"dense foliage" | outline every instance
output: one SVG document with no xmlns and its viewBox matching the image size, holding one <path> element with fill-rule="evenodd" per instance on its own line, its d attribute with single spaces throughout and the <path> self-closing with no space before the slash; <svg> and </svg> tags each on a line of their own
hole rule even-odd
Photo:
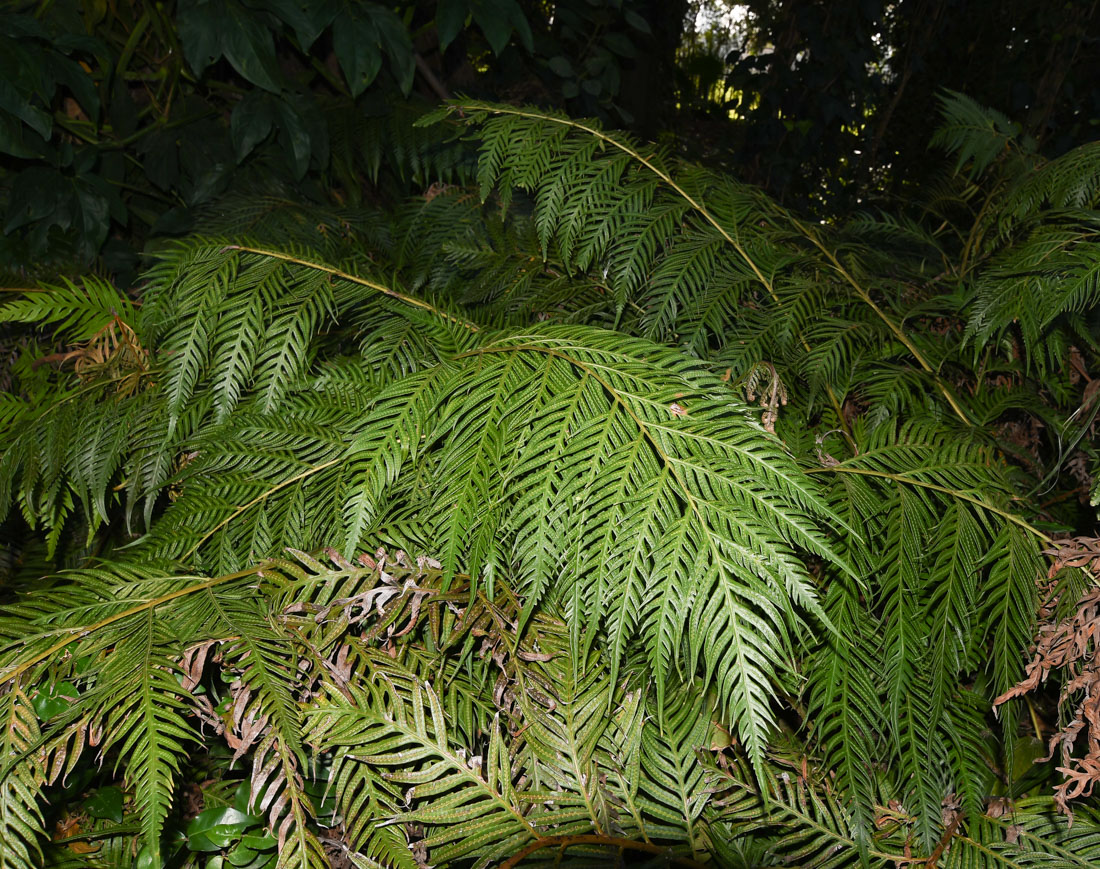
<svg viewBox="0 0 1100 869">
<path fill-rule="evenodd" d="M 592 116 L 757 186 L 799 212 L 832 218 L 900 194 L 911 198 L 939 169 L 924 153 L 940 89 L 952 88 L 1009 114 L 1050 158 L 1095 137 L 1100 108 L 1094 82 L 1100 73 L 1097 5 L 1090 0 L 910 0 L 839 3 L 829 0 L 395 0 L 111 0 L 12 0 L 0 10 L 0 274 L 11 287 L 94 265 L 125 287 L 140 273 L 145 246 L 200 228 L 210 207 L 227 194 L 261 193 L 327 206 L 393 205 L 437 180 L 456 181 L 470 169 L 460 154 L 408 122 L 441 99 L 461 94 Z"/>
<path fill-rule="evenodd" d="M 2 267 L 6 273 L 50 274 L 97 258 L 125 283 L 133 278 L 144 241 L 187 233 L 211 204 L 229 193 L 261 192 L 329 205 L 398 200 L 433 181 L 453 179 L 457 154 L 425 145 L 408 120 L 453 92 L 519 94 L 581 113 L 603 112 L 620 120 L 666 107 L 649 93 L 655 77 L 669 79 L 684 10 L 680 2 L 562 0 L 554 5 L 516 0 L 441 0 L 437 3 L 327 0 L 186 0 L 97 2 L 8 2 L 0 12 L 0 194 Z M 668 56 L 669 70 L 653 65 L 656 56 Z"/>
<path fill-rule="evenodd" d="M 0 504 L 33 531 L 12 552 L 0 633 L 0 866 L 373 866 L 587 864 L 617 856 L 720 866 L 1093 866 L 1100 858 L 1100 819 L 1084 800 L 1097 777 L 1095 541 L 1062 539 L 1092 531 L 1098 316 L 1096 221 L 1100 149 L 1088 144 L 1047 162 L 1007 119 L 957 95 L 946 100 L 938 138 L 957 170 L 920 209 L 826 225 L 801 219 L 755 189 L 585 120 L 516 106 L 457 101 L 420 123 L 460 153 L 468 136 L 477 162 L 394 209 L 322 210 L 278 197 L 229 197 L 203 214 L 201 233 L 164 249 L 129 292 L 93 275 L 27 290 L 0 309 L 4 322 L 26 324 L 0 405 Z M 1052 672 L 1064 696 L 1042 690 Z"/>
</svg>

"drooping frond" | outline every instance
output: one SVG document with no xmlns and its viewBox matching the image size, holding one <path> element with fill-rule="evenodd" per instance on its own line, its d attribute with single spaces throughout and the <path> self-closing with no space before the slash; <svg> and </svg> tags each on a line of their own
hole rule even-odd
<svg viewBox="0 0 1100 869">
<path fill-rule="evenodd" d="M 516 557 L 529 609 L 547 595 L 562 602 L 578 635 L 591 636 L 605 620 L 617 662 L 633 635 L 647 636 L 659 686 L 676 665 L 701 659 L 709 680 L 712 674 L 736 726 L 759 758 L 769 683 L 782 668 L 785 639 L 798 622 L 795 606 L 821 613 L 792 547 L 834 557 L 814 522 L 825 508 L 812 487 L 739 409 L 721 382 L 694 364 L 647 343 L 561 327 L 500 338 L 384 391 L 347 452 L 347 549 L 353 551 L 389 511 L 408 510 L 400 481 L 418 465 L 430 461 L 429 500 L 448 509 L 421 518 L 447 569 L 488 576 L 506 574 L 510 558 Z M 657 575 L 675 591 L 653 596 Z M 726 607 L 716 612 L 703 603 L 717 597 Z M 486 512 L 486 500 L 500 506 Z"/>
<path fill-rule="evenodd" d="M 1094 213 L 1083 213 L 1075 217 L 1068 215 L 1056 224 L 1040 226 L 1023 242 L 1009 248 L 992 261 L 976 281 L 974 307 L 967 330 L 975 342 L 982 344 L 998 339 L 1007 344 L 1013 331 L 1019 329 L 1025 366 L 1033 366 L 1042 374 L 1058 368 L 1073 342 L 1096 347 L 1094 325 L 1086 315 L 1100 303 L 1100 259 L 1095 241 L 1098 229 Z"/>
<path fill-rule="evenodd" d="M 378 183 L 415 193 L 392 213 L 288 204 L 278 191 L 224 201 L 199 219 L 216 237 L 167 245 L 128 294 L 95 279 L 21 293 L 0 315 L 26 332 L 11 352 L 12 396 L 0 399 L 0 500 L 7 524 L 36 542 L 3 555 L 17 581 L 0 616 L 0 675 L 6 719 L 0 831 L 17 843 L 2 856 L 21 868 L 38 858 L 56 789 L 76 769 L 111 793 L 112 806 L 42 851 L 59 866 L 83 859 L 69 842 L 99 842 L 99 861 L 176 859 L 172 849 L 279 866 L 582 865 L 633 856 L 719 866 L 1086 865 L 1096 848 L 1095 819 L 1083 810 L 1071 829 L 1041 800 L 1009 800 L 1050 786 L 1051 768 L 1017 769 L 1035 740 L 1016 731 L 1025 716 L 989 702 L 1019 682 L 1046 570 L 1040 546 L 1080 520 L 1096 466 L 1096 268 L 1090 152 L 1042 163 L 1004 119 L 956 99 L 943 138 L 974 173 L 921 215 L 863 215 L 841 226 L 807 223 L 755 190 L 594 123 L 532 109 L 462 101 L 463 116 L 388 142 L 409 158 Z M 481 143 L 476 179 L 465 159 L 464 133 Z M 98 565 L 58 575 L 55 566 L 92 556 Z M 1045 497 L 1060 473 L 1075 486 Z"/>
<path fill-rule="evenodd" d="M 857 455 L 819 468 L 814 475 L 832 477 L 837 510 L 854 525 L 865 528 L 877 544 L 868 568 L 878 590 L 868 611 L 851 597 L 858 590 L 833 587 L 834 617 L 843 638 L 822 649 L 819 667 L 810 671 L 811 704 L 820 717 L 820 743 L 850 793 L 860 798 L 856 815 L 865 838 L 871 810 L 871 757 L 894 751 L 912 790 L 909 797 L 927 847 L 932 846 L 943 799 L 950 791 L 961 796 L 975 812 L 985 791 L 985 771 L 958 764 L 969 752 L 952 753 L 947 747 L 959 742 L 978 747 L 985 725 L 981 699 L 958 686 L 965 674 L 987 669 L 999 685 L 1010 684 L 1020 665 L 1019 651 L 1034 631 L 1038 532 L 1021 526 L 1007 510 L 1012 484 L 980 442 L 969 443 L 961 433 L 914 427 L 899 429 L 881 425 L 869 436 L 857 429 Z M 1001 657 L 977 652 L 988 638 Z M 884 663 L 881 681 L 872 677 L 876 658 Z M 1005 557 L 1006 540 L 1014 542 L 1011 557 Z M 1001 617 L 987 622 L 990 611 Z"/>
<path fill-rule="evenodd" d="M 981 175 L 1014 141 L 1021 129 L 1001 112 L 983 106 L 964 94 L 948 90 L 939 97 L 943 119 L 932 138 L 931 144 L 940 146 L 957 155 L 956 172 L 968 165 L 971 176 Z"/>
<path fill-rule="evenodd" d="M 135 791 L 135 806 L 143 823 L 143 840 L 154 860 L 160 859 L 162 830 L 171 806 L 174 784 L 189 743 L 196 742 L 196 734 L 182 716 L 186 701 L 164 648 L 163 627 L 151 610 L 134 615 L 127 637 L 117 643 L 97 675 L 99 690 L 92 690 L 83 702 L 92 708 L 108 735 L 100 752 L 128 759 L 124 771 L 127 782 Z"/>
<path fill-rule="evenodd" d="M 997 869 L 1005 867 L 1091 867 L 1100 856 L 1100 827 L 1093 813 L 1079 813 L 1071 825 L 1065 817 L 1056 814 L 1048 798 L 1031 798 L 1015 802 L 1010 811 L 998 817 L 983 816 L 970 820 L 959 833 L 951 838 L 943 852 L 942 866 L 963 869 Z"/>
<path fill-rule="evenodd" d="M 1024 174 L 1009 188 L 1000 207 L 1002 224 L 1006 227 L 1026 221 L 1038 215 L 1042 209 L 1048 209 L 1055 214 L 1062 211 L 1077 212 L 1095 209 L 1100 188 L 1100 148 L 1094 141 L 1081 145 L 1061 156 L 1037 166 L 1032 172 Z"/>
<path fill-rule="evenodd" d="M 39 743 L 39 729 L 36 714 L 26 693 L 19 686 L 11 686 L 0 697 L 0 725 L 2 729 L 0 764 L 0 832 L 0 866 L 4 869 L 31 869 L 41 858 L 40 838 L 44 833 L 39 791 L 41 784 L 41 773 L 36 769 L 32 758 L 27 756 Z"/>
<path fill-rule="evenodd" d="M 138 323 L 137 312 L 131 300 L 104 280 L 89 275 L 78 284 L 68 281 L 59 286 L 53 286 L 26 293 L 22 298 L 7 302 L 0 310 L 0 323 L 7 322 L 34 323 L 43 326 L 50 326 L 55 335 L 71 341 L 87 341 L 118 319 L 135 329 Z"/>
</svg>

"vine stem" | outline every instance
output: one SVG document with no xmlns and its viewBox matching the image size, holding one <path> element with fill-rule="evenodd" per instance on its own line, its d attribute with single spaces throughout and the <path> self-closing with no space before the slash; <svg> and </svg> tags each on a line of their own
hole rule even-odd
<svg viewBox="0 0 1100 869">
<path fill-rule="evenodd" d="M 938 862 L 957 833 L 964 813 L 960 810 L 945 831 L 941 839 L 935 848 L 925 865 L 927 869 L 937 869 Z"/>
<path fill-rule="evenodd" d="M 232 250 L 259 255 L 291 263 L 322 272 L 372 289 L 404 303 L 430 312 L 474 332 L 480 332 L 480 327 L 474 323 L 441 310 L 423 300 L 353 274 L 316 262 L 274 250 L 234 244 L 225 245 L 225 250 Z"/>
<path fill-rule="evenodd" d="M 884 479 L 907 484 L 949 495 L 980 507 L 1001 517 L 1034 535 L 1048 545 L 1055 542 L 1052 538 L 1014 514 L 999 508 L 987 502 L 958 490 L 915 479 L 906 475 L 838 465 L 808 469 L 806 473 L 810 475 L 825 473 L 843 473 Z"/>
<path fill-rule="evenodd" d="M 42 661 L 51 657 L 62 650 L 73 641 L 87 636 L 101 629 L 132 615 L 151 610 L 164 603 L 222 584 L 258 574 L 266 567 L 266 562 L 251 568 L 217 577 L 150 599 L 92 624 L 67 629 L 69 636 L 3 674 L 0 674 L 0 685 L 12 681 Z"/>
</svg>

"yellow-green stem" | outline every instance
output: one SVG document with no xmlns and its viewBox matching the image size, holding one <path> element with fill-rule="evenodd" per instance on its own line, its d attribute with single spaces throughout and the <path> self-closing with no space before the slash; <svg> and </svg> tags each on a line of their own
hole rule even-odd
<svg viewBox="0 0 1100 869">
<path fill-rule="evenodd" d="M 0 685 L 12 681 L 38 664 L 58 653 L 75 640 L 88 636 L 96 631 L 130 616 L 153 609 L 162 604 L 215 586 L 257 574 L 264 569 L 262 564 L 248 569 L 206 580 L 188 587 L 161 595 L 94 623 L 87 625 L 68 629 L 68 636 L 38 654 L 0 675 Z"/>
<path fill-rule="evenodd" d="M 353 274 L 319 263 L 297 257 L 275 250 L 233 244 L 227 245 L 226 249 L 264 256 L 323 272 L 350 282 L 373 289 L 383 294 L 415 307 L 428 311 L 474 332 L 481 331 L 476 324 L 436 308 L 423 300 Z"/>
<path fill-rule="evenodd" d="M 1001 517 L 1034 535 L 1043 542 L 1049 544 L 1054 543 L 1053 539 L 1018 516 L 964 492 L 913 478 L 906 475 L 838 465 L 808 469 L 806 474 L 843 473 L 885 479 L 943 493 L 980 507 Z"/>
</svg>

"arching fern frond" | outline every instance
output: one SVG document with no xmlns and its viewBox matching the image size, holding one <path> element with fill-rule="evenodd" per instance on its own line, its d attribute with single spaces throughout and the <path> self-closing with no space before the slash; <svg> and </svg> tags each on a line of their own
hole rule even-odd
<svg viewBox="0 0 1100 869">
<path fill-rule="evenodd" d="M 439 540 L 445 569 L 490 577 L 506 573 L 514 550 L 529 608 L 548 595 L 562 602 L 578 636 L 591 638 L 606 618 L 613 651 L 612 675 L 632 636 L 647 635 L 659 686 L 673 669 L 702 659 L 738 729 L 759 761 L 767 712 L 768 683 L 783 669 L 783 650 L 798 621 L 795 607 L 822 613 L 794 549 L 835 557 L 815 523 L 828 514 L 817 493 L 738 407 L 721 382 L 691 361 L 647 343 L 573 328 L 559 327 L 502 337 L 383 391 L 348 452 L 350 500 L 344 511 L 350 552 L 407 499 L 399 483 L 420 462 L 431 460 L 430 504 L 448 506 L 421 516 L 425 538 Z M 675 591 L 652 595 L 657 575 Z M 726 606 L 717 612 L 703 603 L 717 596 Z"/>
<path fill-rule="evenodd" d="M 131 299 L 104 280 L 89 275 L 78 284 L 67 280 L 61 286 L 49 286 L 39 290 L 25 293 L 22 298 L 7 302 L 0 309 L 0 323 L 9 322 L 32 323 L 51 327 L 55 335 L 71 342 L 88 340 L 119 318 L 133 329 L 139 328 L 139 315 Z"/>
<path fill-rule="evenodd" d="M 947 89 L 940 97 L 943 120 L 933 136 L 931 144 L 940 146 L 957 155 L 956 172 L 968 165 L 971 177 L 976 177 L 986 170 L 1005 150 L 1014 145 L 1021 129 L 1002 113 L 983 106 L 964 94 Z"/>
<path fill-rule="evenodd" d="M 1062 366 L 1070 344 L 1074 342 L 1096 347 L 1095 327 L 1088 315 L 1100 301 L 1100 258 L 1095 241 L 1097 234 L 1096 215 L 1086 213 L 1065 218 L 1056 224 L 1039 227 L 1024 241 L 1007 249 L 984 269 L 975 284 L 974 308 L 968 326 L 968 336 L 979 345 L 1019 328 L 1025 366 L 1034 366 L 1041 376 Z"/>
<path fill-rule="evenodd" d="M 1008 806 L 1006 795 L 1045 788 L 1050 771 L 1014 772 L 1020 715 L 991 716 L 988 699 L 1017 683 L 1045 568 L 1038 545 L 1081 520 L 1077 495 L 1093 487 L 1097 303 L 1089 154 L 1042 165 L 996 116 L 962 104 L 947 135 L 977 174 L 922 216 L 860 218 L 843 227 L 804 222 L 757 191 L 590 122 L 529 109 L 465 102 L 462 122 L 425 134 L 447 143 L 468 129 L 482 142 L 478 187 L 421 184 L 434 157 L 414 142 L 405 180 L 426 188 L 393 214 L 332 212 L 265 199 L 222 203 L 222 228 L 241 215 L 261 238 L 196 239 L 160 249 L 153 269 L 126 295 L 94 280 L 26 295 L 4 310 L 10 322 L 39 329 L 13 350 L 13 396 L 0 402 L 0 498 L 10 527 L 39 541 L 3 557 L 20 579 L 0 617 L 0 675 L 8 725 L 0 782 L 15 812 L 0 817 L 17 863 L 35 860 L 55 783 L 77 768 L 119 791 L 124 809 L 117 830 L 90 823 L 80 833 L 103 843 L 103 861 L 209 844 L 163 831 L 186 820 L 182 784 L 210 765 L 223 780 L 198 786 L 209 811 L 233 808 L 250 842 L 288 866 L 574 865 L 639 854 L 684 865 L 1051 865 L 1091 859 L 1096 837 L 1087 811 L 1070 831 L 1039 802 Z M 37 580 L 42 554 L 74 563 L 93 551 L 103 565 Z M 1036 499 L 1064 469 L 1078 487 Z"/>
<path fill-rule="evenodd" d="M 4 869 L 32 869 L 42 858 L 40 839 L 45 834 L 39 793 L 42 775 L 27 754 L 37 746 L 40 737 L 37 717 L 30 701 L 23 689 L 15 685 L 0 695 L 0 765 L 0 843 L 0 866 Z"/>
</svg>

